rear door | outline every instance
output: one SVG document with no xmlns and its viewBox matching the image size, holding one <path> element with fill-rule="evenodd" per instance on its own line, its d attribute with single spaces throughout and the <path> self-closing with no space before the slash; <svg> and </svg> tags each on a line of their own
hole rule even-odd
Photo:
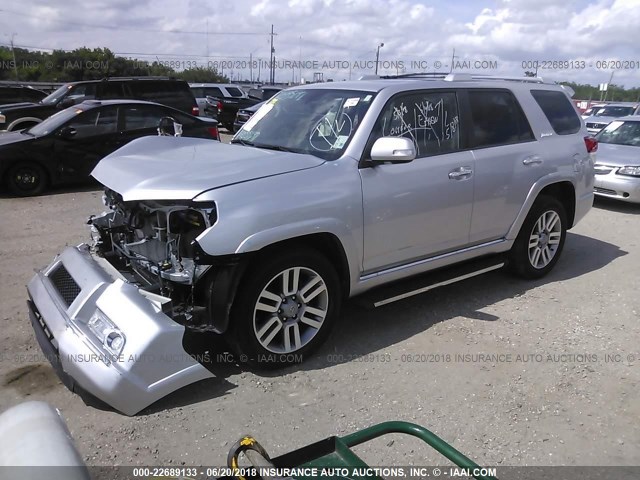
<svg viewBox="0 0 640 480">
<path fill-rule="evenodd" d="M 532 185 L 541 177 L 550 171 L 551 159 L 541 151 L 527 118 L 513 93 L 506 89 L 469 89 L 460 95 L 469 114 L 465 119 L 469 133 L 469 142 L 475 161 L 475 181 L 474 204 L 470 232 L 470 243 L 477 244 L 501 238 L 505 235 L 516 218 Z"/>
<path fill-rule="evenodd" d="M 376 138 L 387 136 L 400 136 L 412 139 L 419 153 L 413 162 L 402 164 L 384 164 L 360 169 L 363 193 L 364 223 L 364 271 L 369 273 L 463 247 L 468 243 L 473 200 L 474 160 L 470 151 L 462 151 L 464 140 L 460 131 L 457 95 L 455 91 L 432 91 L 426 90 L 400 94 L 390 99 L 377 122 L 369 142 L 368 152 Z"/>
<path fill-rule="evenodd" d="M 161 118 L 168 116 L 165 110 L 158 106 L 150 105 L 141 104 L 137 105 L 129 105 L 121 108 L 122 128 L 121 133 L 124 143 L 128 143 L 134 139 L 146 136 L 153 136 L 158 134 L 157 131 L 158 124 Z"/>
</svg>

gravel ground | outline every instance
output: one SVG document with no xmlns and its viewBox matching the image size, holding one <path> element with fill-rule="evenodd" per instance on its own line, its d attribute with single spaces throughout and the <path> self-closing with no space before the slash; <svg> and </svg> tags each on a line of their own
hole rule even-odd
<svg viewBox="0 0 640 480">
<path fill-rule="evenodd" d="M 231 364 L 213 367 L 217 376 L 174 393 L 134 417 L 88 406 L 63 386 L 41 355 L 28 321 L 25 285 L 35 269 L 47 264 L 64 245 L 88 240 L 85 217 L 102 209 L 98 187 L 59 191 L 37 198 L 0 198 L 0 318 L 3 324 L 0 351 L 0 411 L 26 400 L 45 400 L 60 409 L 88 465 L 223 465 L 230 445 L 243 433 L 253 433 L 274 456 L 334 434 L 343 434 L 386 420 L 408 420 L 424 425 L 483 465 L 640 465 L 640 402 L 636 400 L 640 378 L 638 270 L 640 263 L 640 207 L 601 201 L 569 235 L 562 258 L 550 276 L 534 283 L 517 280 L 502 272 L 495 272 L 375 310 L 367 310 L 349 301 L 333 336 L 313 359 L 302 365 L 267 374 L 245 371 Z M 437 465 L 437 454 L 410 439 L 394 435 L 357 450 L 372 465 Z"/>
</svg>

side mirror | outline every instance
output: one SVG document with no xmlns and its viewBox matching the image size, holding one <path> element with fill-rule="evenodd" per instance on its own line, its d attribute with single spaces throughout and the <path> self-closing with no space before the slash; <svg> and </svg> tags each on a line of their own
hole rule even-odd
<svg viewBox="0 0 640 480">
<path fill-rule="evenodd" d="M 67 97 L 63 99 L 58 103 L 58 108 L 64 109 L 74 105 L 77 103 L 78 98 L 71 97 Z"/>
<path fill-rule="evenodd" d="M 375 141 L 372 147 L 370 157 L 372 162 L 377 163 L 408 163 L 415 159 L 417 154 L 414 142 L 410 139 L 402 137 L 381 137 Z"/>
<path fill-rule="evenodd" d="M 173 136 L 177 137 L 182 136 L 182 124 L 176 122 L 174 118 L 166 116 L 161 118 L 158 124 L 157 131 L 159 136 Z"/>
<path fill-rule="evenodd" d="M 68 126 L 62 128 L 59 132 L 59 136 L 66 139 L 69 139 L 73 137 L 77 134 L 77 130 L 75 128 Z"/>
</svg>

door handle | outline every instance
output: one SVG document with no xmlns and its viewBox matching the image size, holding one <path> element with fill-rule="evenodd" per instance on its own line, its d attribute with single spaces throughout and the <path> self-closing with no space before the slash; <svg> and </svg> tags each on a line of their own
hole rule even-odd
<svg viewBox="0 0 640 480">
<path fill-rule="evenodd" d="M 525 165 L 543 164 L 543 159 L 538 155 L 531 155 L 529 156 L 524 158 L 522 162 Z"/>
<path fill-rule="evenodd" d="M 453 180 L 460 180 L 465 179 L 471 176 L 473 172 L 474 171 L 470 168 L 472 167 L 468 167 L 464 166 L 466 167 L 460 167 L 455 169 L 450 172 L 449 171 L 448 177 Z"/>
</svg>

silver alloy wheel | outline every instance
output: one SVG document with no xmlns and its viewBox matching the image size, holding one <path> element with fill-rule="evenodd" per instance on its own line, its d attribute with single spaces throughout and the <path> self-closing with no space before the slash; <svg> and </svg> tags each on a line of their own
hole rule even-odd
<svg viewBox="0 0 640 480">
<path fill-rule="evenodd" d="M 305 346 L 315 337 L 322 327 L 328 311 L 329 297 L 327 286 L 323 278 L 315 271 L 306 267 L 293 267 L 280 272 L 269 281 L 258 297 L 254 308 L 253 321 L 254 333 L 261 346 L 272 353 L 285 354 L 296 352 Z"/>
<path fill-rule="evenodd" d="M 543 213 L 535 223 L 531 232 L 528 247 L 528 252 L 529 260 L 532 266 L 537 269 L 545 268 L 552 260 L 556 254 L 561 240 L 562 232 L 562 226 L 560 217 L 557 212 L 550 210 Z"/>
</svg>

